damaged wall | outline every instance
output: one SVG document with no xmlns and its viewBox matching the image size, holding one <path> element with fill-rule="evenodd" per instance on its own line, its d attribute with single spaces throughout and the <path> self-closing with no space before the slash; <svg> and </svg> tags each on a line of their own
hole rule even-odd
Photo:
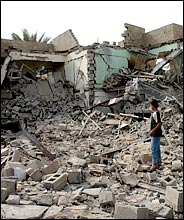
<svg viewBox="0 0 184 220">
<path fill-rule="evenodd" d="M 71 53 L 67 55 L 64 68 L 65 70 L 65 72 L 66 80 L 73 84 L 74 87 L 77 92 L 79 92 L 79 94 L 83 94 L 85 96 L 86 102 L 89 99 L 87 89 L 88 91 L 88 80 L 87 63 L 87 50 L 84 50 L 80 52 L 76 51 Z"/>
<path fill-rule="evenodd" d="M 67 31 L 53 39 L 52 42 L 55 51 L 65 51 L 78 47 L 79 43 L 75 36 L 74 35 L 71 29 Z"/>
<path fill-rule="evenodd" d="M 102 88 L 105 77 L 107 76 L 109 77 L 113 73 L 119 72 L 119 69 L 123 67 L 126 68 L 128 68 L 128 59 L 129 61 L 131 56 L 132 56 L 136 59 L 137 54 L 133 52 L 129 52 L 128 50 L 124 49 L 119 49 L 107 48 L 108 47 L 104 48 L 96 49 L 95 52 L 96 72 L 96 78 L 95 76 L 96 84 L 95 88 Z"/>
<path fill-rule="evenodd" d="M 123 42 L 120 42 L 119 46 L 123 45 L 126 47 L 132 46 L 136 46 L 142 48 L 149 49 L 158 47 L 162 45 L 162 44 L 171 43 L 177 40 L 182 40 L 183 38 L 183 27 L 182 25 L 174 24 L 170 24 L 152 31 L 145 33 L 145 29 L 137 26 L 125 23 L 124 25 L 126 29 L 122 35 L 124 38 Z"/>
</svg>

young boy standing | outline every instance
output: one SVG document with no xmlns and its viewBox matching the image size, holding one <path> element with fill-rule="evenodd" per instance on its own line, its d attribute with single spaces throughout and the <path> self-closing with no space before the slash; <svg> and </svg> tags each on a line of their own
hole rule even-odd
<svg viewBox="0 0 184 220">
<path fill-rule="evenodd" d="M 153 99 L 150 103 L 150 107 L 153 112 L 151 118 L 151 130 L 149 133 L 149 134 L 151 137 L 151 143 L 152 161 L 152 165 L 150 169 L 150 171 L 152 171 L 156 169 L 161 166 L 161 157 L 160 142 L 160 138 L 162 135 L 161 125 L 162 125 L 159 109 L 158 111 L 158 105 L 159 107 L 158 101 L 155 99 Z"/>
</svg>

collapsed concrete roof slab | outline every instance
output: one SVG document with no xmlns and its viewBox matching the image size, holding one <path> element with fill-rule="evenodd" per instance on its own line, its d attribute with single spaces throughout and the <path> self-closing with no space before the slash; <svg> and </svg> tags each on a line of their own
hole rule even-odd
<svg viewBox="0 0 184 220">
<path fill-rule="evenodd" d="M 21 60 L 42 61 L 59 62 L 63 62 L 64 64 L 65 60 L 65 56 L 61 55 L 51 54 L 33 53 L 18 52 L 12 51 L 9 53 L 9 57 L 10 56 L 12 61 L 15 60 Z"/>
<path fill-rule="evenodd" d="M 60 35 L 52 40 L 52 44 L 54 45 L 54 50 L 57 51 L 61 51 L 59 52 L 66 51 L 67 51 L 79 46 L 79 43 L 72 31 L 70 28 L 69 30 Z"/>
<path fill-rule="evenodd" d="M 3 54 L 3 57 L 7 56 L 7 51 L 10 50 L 16 50 L 30 52 L 53 52 L 53 45 L 51 44 L 42 43 L 30 41 L 11 40 L 5 39 L 1 39 L 1 57 Z"/>
</svg>

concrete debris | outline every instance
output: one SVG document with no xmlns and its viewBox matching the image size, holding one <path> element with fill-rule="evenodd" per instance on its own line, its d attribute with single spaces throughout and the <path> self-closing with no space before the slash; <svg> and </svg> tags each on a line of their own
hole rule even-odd
<svg viewBox="0 0 184 220">
<path fill-rule="evenodd" d="M 47 45 L 28 42 L 18 42 L 2 40 L 2 49 L 3 59 L 1 83 L 1 189 L 1 218 L 42 219 L 138 219 L 183 219 L 183 213 L 183 106 L 183 70 L 182 65 L 183 47 L 182 42 L 170 42 L 171 44 L 159 45 L 166 35 L 164 31 L 162 37 L 158 34 L 157 42 L 151 42 L 152 33 L 147 32 L 142 28 L 126 24 L 124 46 L 110 43 L 106 41 L 102 44 L 97 43 L 84 47 L 80 45 L 71 30 L 55 38 L 52 43 Z M 159 106 L 163 123 L 163 137 L 161 137 L 161 150 L 162 166 L 152 173 L 148 170 L 152 160 L 149 135 L 151 110 L 149 108 L 150 99 L 154 97 L 159 100 Z M 162 29 L 172 33 L 176 32 L 180 37 L 181 33 L 180 26 L 172 25 Z M 142 36 L 146 36 L 146 44 L 142 40 Z"/>
</svg>

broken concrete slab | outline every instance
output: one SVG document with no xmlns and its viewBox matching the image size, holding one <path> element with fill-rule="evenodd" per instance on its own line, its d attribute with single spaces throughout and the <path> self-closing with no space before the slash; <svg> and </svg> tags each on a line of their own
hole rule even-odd
<svg viewBox="0 0 184 220">
<path fill-rule="evenodd" d="M 4 215 L 3 218 L 8 219 L 39 219 L 48 208 L 49 207 L 34 205 L 15 205 L 1 204 L 1 209 L 3 214 L 1 215 Z"/>
<path fill-rule="evenodd" d="M 127 184 L 128 184 L 132 187 L 134 187 L 138 184 L 139 180 L 137 179 L 137 175 L 136 174 L 132 174 L 126 173 L 128 174 L 121 174 L 121 178 L 124 183 Z"/>
<path fill-rule="evenodd" d="M 90 189 L 85 189 L 81 192 L 83 193 L 91 196 L 98 197 L 100 192 L 102 189 L 103 188 L 88 188 Z"/>
<path fill-rule="evenodd" d="M 63 207 L 61 206 L 52 205 L 52 206 L 48 208 L 48 209 L 44 214 L 42 218 L 45 219 L 52 219 L 55 218 L 58 214 L 59 216 L 59 214 L 63 209 Z"/>
</svg>

